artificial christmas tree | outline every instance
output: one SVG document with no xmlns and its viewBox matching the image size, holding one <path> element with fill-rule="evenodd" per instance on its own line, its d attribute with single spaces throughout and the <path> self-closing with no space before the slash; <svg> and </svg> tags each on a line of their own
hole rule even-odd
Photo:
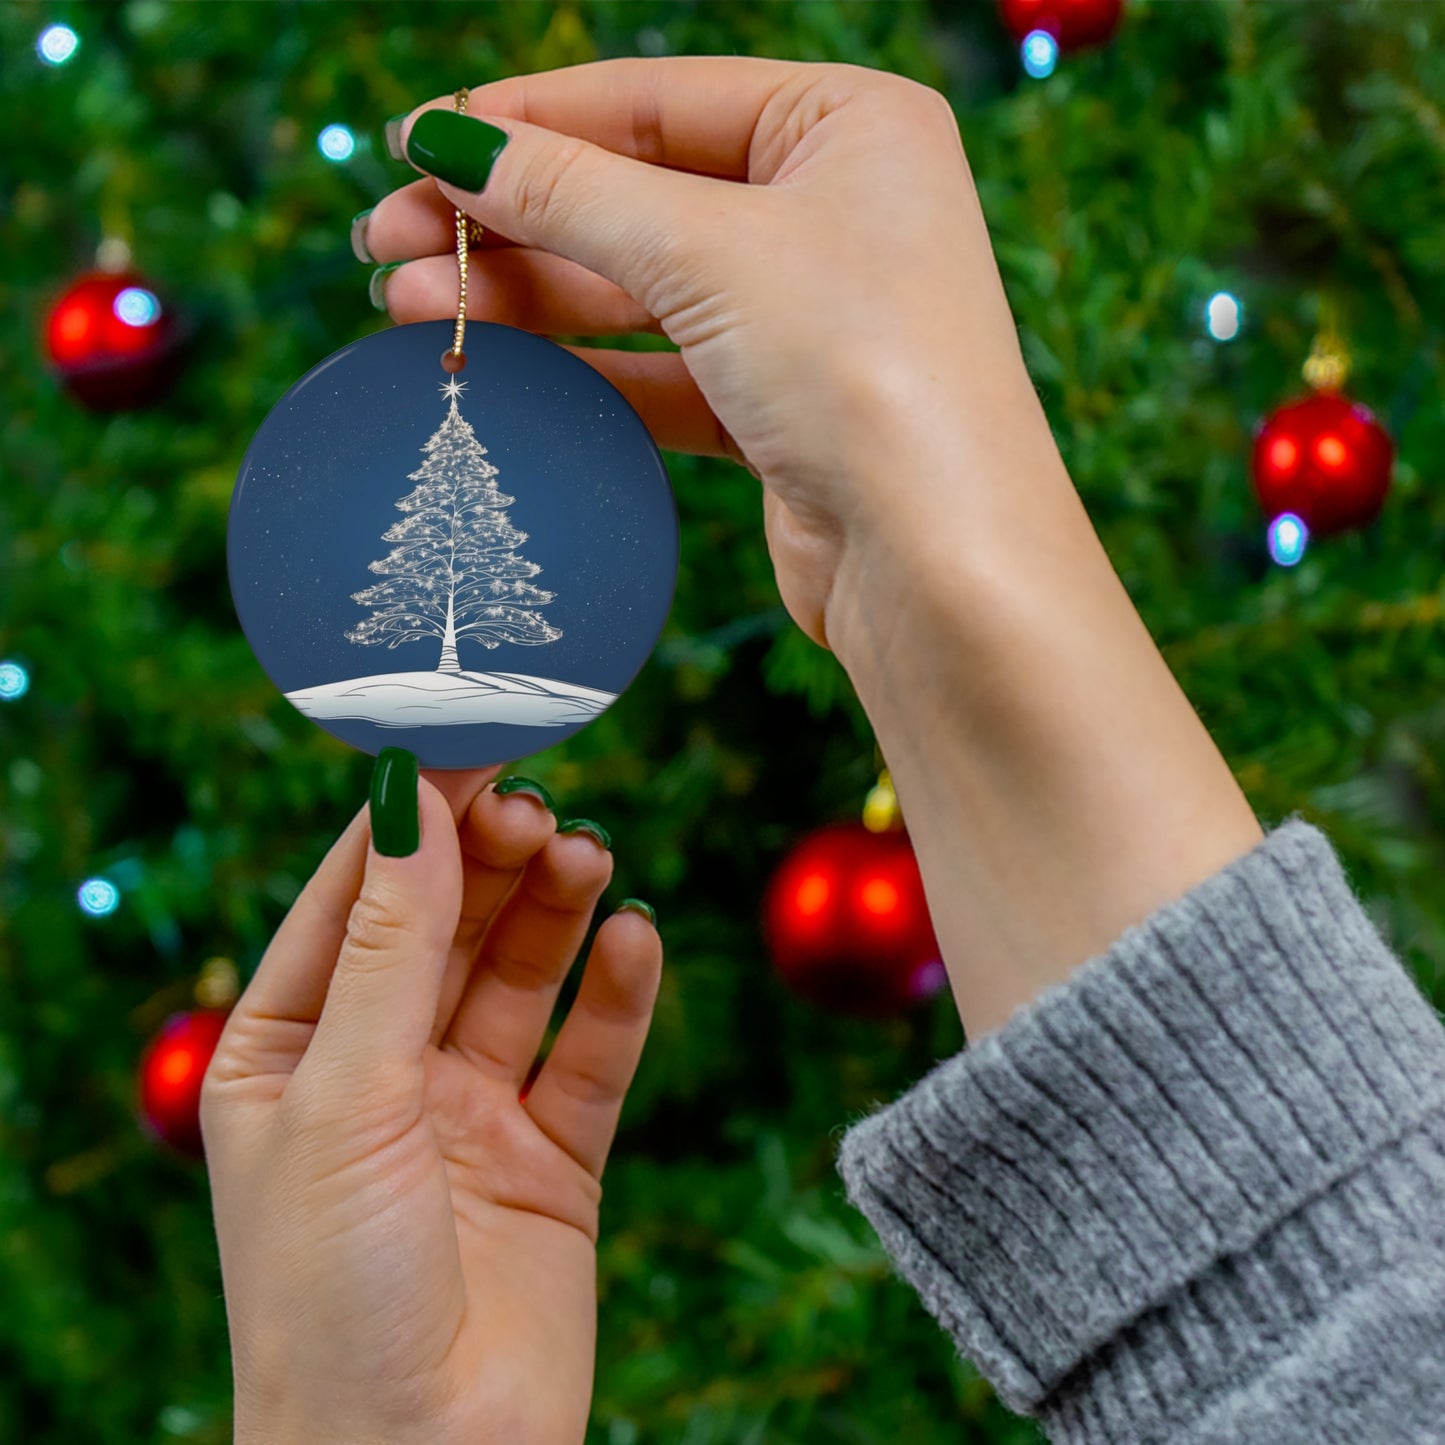
<svg viewBox="0 0 1445 1445">
<path fill-rule="evenodd" d="M 6 157 L 5 484 L 0 490 L 0 657 L 24 663 L 30 688 L 0 710 L 0 973 L 10 1005 L 0 1017 L 0 1438 L 35 1445 L 230 1445 L 232 1378 L 205 1174 L 142 1136 L 132 1108 L 140 1047 L 190 999 L 191 960 L 214 947 L 253 969 L 307 878 L 366 797 L 371 760 L 311 724 L 280 696 L 238 631 L 224 572 L 227 507 L 247 440 L 295 379 L 338 344 L 379 327 L 347 238 L 349 218 L 417 175 L 381 159 L 384 119 L 466 84 L 609 56 L 742 52 L 878 65 L 940 89 L 956 107 L 1024 354 L 1083 505 L 1146 623 L 1264 819 L 1300 810 L 1335 839 L 1362 893 L 1439 1008 L 1445 1004 L 1445 808 L 1441 554 L 1445 541 L 1444 193 L 1435 113 L 1445 88 L 1445 7 L 1322 0 L 1306 5 L 1136 3 L 1109 42 L 1045 84 L 1021 83 L 1014 44 L 991 6 L 904 3 L 782 6 L 767 0 L 434 8 L 381 0 L 371 6 L 70 6 L 80 46 L 60 69 L 34 53 L 46 17 L 30 5 L 0 6 L 0 118 L 21 137 Z M 773 582 L 756 479 L 727 462 L 669 454 L 684 542 L 676 598 L 662 642 L 625 697 L 594 724 L 525 762 L 567 812 L 601 819 L 616 839 L 616 873 L 602 907 L 635 893 L 657 903 L 668 956 L 656 1020 L 605 1179 L 595 1411 L 587 1445 L 765 1441 L 769 1445 L 1037 1445 L 1034 1427 L 1005 1411 L 902 1282 L 841 1190 L 829 1156 L 839 1127 L 899 1093 L 963 1044 L 949 1001 L 861 1022 L 792 997 L 769 969 L 758 910 L 778 861 L 825 818 L 850 813 L 873 778 L 870 730 L 839 662 L 789 623 Z M 1366 534 L 1344 533 L 1291 570 L 1261 567 L 1261 515 L 1249 489 L 1252 424 L 1290 394 L 1327 286 L 1349 298 L 1357 396 L 1394 439 L 1393 495 Z M 109 415 L 81 409 L 48 375 L 44 316 L 122 209 L 156 297 L 184 296 L 206 336 L 162 405 Z M 516 258 L 505 244 L 477 265 L 472 316 L 508 318 L 517 290 L 486 280 Z M 1222 347 L 1200 334 L 1199 315 L 1221 288 L 1245 299 L 1251 325 Z M 75 888 L 91 875 L 119 878 L 125 901 L 105 918 L 82 912 Z M 335 165 L 313 143 L 337 121 L 360 138 L 355 158 Z M 341 596 L 351 627 L 377 611 L 344 601 L 370 577 L 371 542 Z M 908 283 L 905 236 L 879 294 Z M 914 477 L 892 476 L 896 506 L 919 505 Z M 417 648 L 439 663 L 446 609 Z M 352 524 L 373 540 L 386 529 L 386 505 Z M 658 349 L 652 336 L 606 338 L 607 347 Z M 969 503 L 964 458 L 954 500 Z"/>
</svg>

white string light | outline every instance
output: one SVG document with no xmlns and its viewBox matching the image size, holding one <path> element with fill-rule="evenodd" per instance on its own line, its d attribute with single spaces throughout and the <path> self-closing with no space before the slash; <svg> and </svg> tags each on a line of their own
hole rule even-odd
<svg viewBox="0 0 1445 1445">
<path fill-rule="evenodd" d="M 48 27 L 41 33 L 36 43 L 36 51 L 41 60 L 48 65 L 55 67 L 63 65 L 73 58 L 79 47 L 79 39 L 75 31 L 66 25 L 56 24 Z"/>
<path fill-rule="evenodd" d="M 333 124 L 325 127 L 318 136 L 317 145 L 322 155 L 334 163 L 340 163 L 350 159 L 356 150 L 356 141 L 353 133 L 346 125 Z"/>
<path fill-rule="evenodd" d="M 1285 512 L 1273 519 L 1268 530 L 1268 546 L 1271 557 L 1278 565 L 1289 567 L 1297 564 L 1303 557 L 1309 538 L 1308 528 L 1302 518 L 1291 512 Z"/>
</svg>

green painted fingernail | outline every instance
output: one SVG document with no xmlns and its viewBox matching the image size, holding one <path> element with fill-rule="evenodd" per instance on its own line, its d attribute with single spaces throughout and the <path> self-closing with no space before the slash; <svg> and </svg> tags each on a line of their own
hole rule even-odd
<svg viewBox="0 0 1445 1445">
<path fill-rule="evenodd" d="M 485 186 L 495 162 L 510 138 L 504 131 L 484 121 L 447 110 L 431 109 L 419 116 L 406 140 L 406 157 L 418 168 L 468 192 L 480 192 Z"/>
<path fill-rule="evenodd" d="M 368 264 L 376 265 L 376 258 L 371 254 L 367 244 L 366 235 L 367 222 L 374 208 L 368 208 L 357 214 L 352 220 L 350 230 L 350 243 L 354 254 L 359 261 Z"/>
<path fill-rule="evenodd" d="M 562 834 L 584 832 L 590 834 L 605 849 L 611 850 L 611 839 L 606 829 L 592 820 L 579 818 L 566 821 L 560 824 L 557 831 Z"/>
<path fill-rule="evenodd" d="M 409 112 L 388 118 L 384 127 L 384 136 L 387 151 L 394 160 L 401 161 L 405 160 L 401 138 L 401 130 Z"/>
<path fill-rule="evenodd" d="M 626 911 L 635 911 L 645 916 L 651 924 L 656 925 L 656 914 L 654 909 L 644 901 L 636 898 L 626 898 L 618 905 L 617 912 Z"/>
<path fill-rule="evenodd" d="M 370 812 L 373 841 L 378 853 L 394 857 L 410 856 L 419 848 L 418 758 L 406 749 L 383 748 L 377 757 L 371 783 Z"/>
<path fill-rule="evenodd" d="M 506 796 L 515 793 L 521 793 L 538 798 L 549 811 L 556 812 L 555 802 L 547 789 L 540 782 L 519 776 L 511 776 L 495 784 L 494 789 L 495 794 Z"/>
<path fill-rule="evenodd" d="M 375 308 L 381 311 L 386 311 L 385 288 L 387 275 L 405 262 L 393 262 L 378 267 L 373 271 L 369 283 L 368 291 L 371 302 Z"/>
</svg>

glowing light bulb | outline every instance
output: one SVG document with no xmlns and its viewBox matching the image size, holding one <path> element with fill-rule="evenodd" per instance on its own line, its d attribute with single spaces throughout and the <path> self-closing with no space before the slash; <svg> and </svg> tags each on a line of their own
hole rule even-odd
<svg viewBox="0 0 1445 1445">
<path fill-rule="evenodd" d="M 1302 519 L 1295 514 L 1287 512 L 1279 515 L 1270 523 L 1268 534 L 1268 547 L 1272 559 L 1280 566 L 1294 566 L 1300 561 L 1304 554 L 1309 538 L 1308 528 Z"/>
<path fill-rule="evenodd" d="M 16 701 L 28 691 L 30 680 L 28 672 L 23 665 L 13 661 L 7 660 L 0 663 L 0 701 Z"/>
<path fill-rule="evenodd" d="M 1059 46 L 1054 36 L 1047 31 L 1039 29 L 1029 33 L 1021 44 L 1021 55 L 1023 66 L 1027 74 L 1036 79 L 1047 78 L 1055 71 L 1059 54 Z"/>
<path fill-rule="evenodd" d="M 347 126 L 334 124 L 325 127 L 319 134 L 317 143 L 322 155 L 332 162 L 339 163 L 350 159 L 356 148 L 355 136 Z"/>
<path fill-rule="evenodd" d="M 77 894 L 79 905 L 84 912 L 93 917 L 104 917 L 114 912 L 120 901 L 120 893 L 115 884 L 104 878 L 96 877 L 87 880 L 82 884 Z"/>
<path fill-rule="evenodd" d="M 37 53 L 42 61 L 51 66 L 60 66 L 72 59 L 79 47 L 79 38 L 74 30 L 64 24 L 56 24 L 48 27 L 41 33 L 36 44 Z"/>
<path fill-rule="evenodd" d="M 139 328 L 153 324 L 160 318 L 161 306 L 157 297 L 147 289 L 136 287 L 127 287 L 116 296 L 113 306 L 114 315 L 126 325 Z"/>
<path fill-rule="evenodd" d="M 1228 341 L 1237 336 L 1242 326 L 1243 310 L 1241 303 L 1231 293 L 1220 291 L 1210 298 L 1205 310 L 1205 324 L 1209 335 L 1218 341 Z"/>
</svg>

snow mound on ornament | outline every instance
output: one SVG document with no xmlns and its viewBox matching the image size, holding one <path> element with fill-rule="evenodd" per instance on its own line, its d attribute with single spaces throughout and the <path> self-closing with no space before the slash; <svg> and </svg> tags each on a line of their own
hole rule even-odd
<svg viewBox="0 0 1445 1445">
<path fill-rule="evenodd" d="M 420 671 L 383 674 L 288 692 L 285 697 L 304 715 L 319 721 L 364 720 L 385 728 L 492 723 L 528 726 L 555 727 L 582 722 L 597 716 L 616 699 L 617 694 L 536 676 L 501 673 Z"/>
</svg>

